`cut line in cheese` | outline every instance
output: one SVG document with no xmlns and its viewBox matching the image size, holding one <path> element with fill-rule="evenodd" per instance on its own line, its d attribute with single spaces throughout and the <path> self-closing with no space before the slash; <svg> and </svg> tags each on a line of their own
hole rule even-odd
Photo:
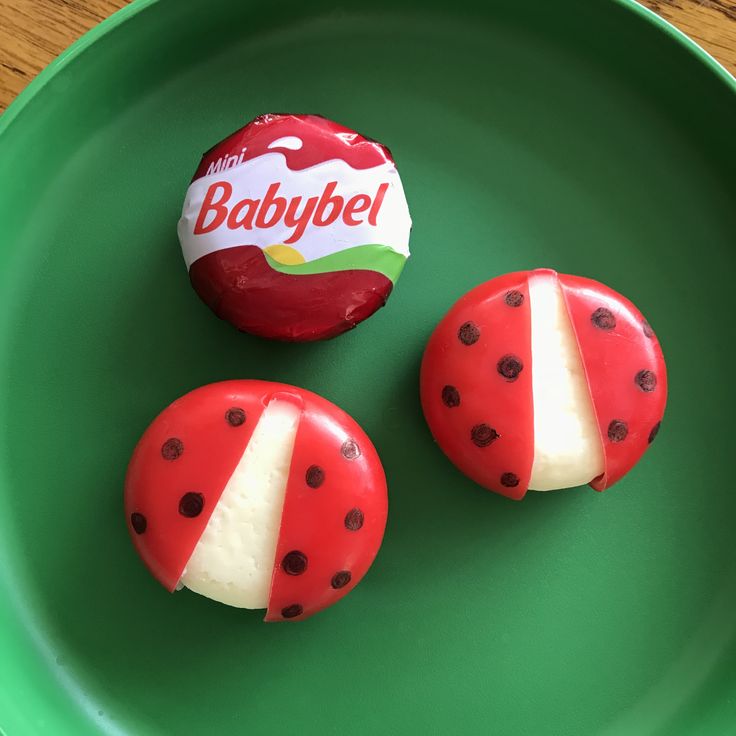
<svg viewBox="0 0 736 736">
<path fill-rule="evenodd" d="M 265 408 L 236 468 L 232 474 L 184 571 L 180 584 L 197 593 L 234 607 L 257 609 L 267 608 L 285 494 L 296 435 L 300 417 L 300 408 L 289 400 L 274 398 Z"/>
</svg>

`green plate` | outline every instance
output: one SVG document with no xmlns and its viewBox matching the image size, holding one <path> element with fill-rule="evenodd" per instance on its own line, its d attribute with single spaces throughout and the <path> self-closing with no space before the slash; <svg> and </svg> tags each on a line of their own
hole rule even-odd
<svg viewBox="0 0 736 736">
<path fill-rule="evenodd" d="M 0 402 L 0 723 L 8 736 L 111 734 L 321 734 L 673 735 L 734 733 L 736 726 L 736 493 L 733 480 L 734 338 L 736 99 L 734 80 L 692 43 L 633 2 L 598 0 L 369 3 L 140 0 L 94 30 L 43 73 L 0 120 Z M 303 385 L 341 405 L 360 421 L 379 448 L 389 479 L 391 508 L 385 543 L 368 577 L 345 601 L 301 625 L 264 625 L 261 613 L 229 609 L 187 592 L 169 595 L 148 575 L 129 542 L 121 508 L 125 464 L 140 433 L 160 408 L 194 386 L 231 377 L 261 377 Z M 660 438 L 637 468 L 615 488 L 601 495 L 588 488 L 529 496 L 520 504 L 481 490 L 456 472 L 431 441 L 418 402 L 418 367 L 423 346 L 436 321 L 459 295 L 487 277 L 539 265 L 601 279 L 633 299 L 658 331 L 670 367 L 670 402 Z M 414 219 L 412 256 L 387 307 L 351 333 L 324 344 L 278 345 L 241 335 L 215 318 L 190 289 L 174 230 L 184 194 L 201 152 L 260 112 L 318 112 L 388 143 L 396 157 Z"/>
</svg>

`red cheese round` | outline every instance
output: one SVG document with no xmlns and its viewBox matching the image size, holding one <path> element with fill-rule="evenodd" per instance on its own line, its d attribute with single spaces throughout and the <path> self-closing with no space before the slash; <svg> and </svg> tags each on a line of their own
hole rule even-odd
<svg viewBox="0 0 736 736">
<path fill-rule="evenodd" d="M 532 388 L 534 357 L 532 353 L 529 276 L 554 280 L 560 285 L 584 369 L 604 457 L 605 471 L 589 484 L 600 492 L 619 480 L 636 464 L 658 433 L 667 400 L 667 373 L 660 345 L 647 321 L 629 300 L 597 281 L 543 269 L 498 276 L 465 294 L 438 324 L 427 345 L 421 367 L 420 389 L 423 412 L 436 442 L 459 469 L 482 486 L 513 499 L 522 499 L 527 490 L 534 458 L 534 404 Z"/>
<path fill-rule="evenodd" d="M 359 425 L 340 408 L 312 392 L 289 385 L 255 380 L 236 380 L 212 384 L 194 390 L 170 405 L 152 422 L 135 448 L 126 477 L 124 498 L 127 523 L 133 543 L 149 570 L 170 591 L 174 590 L 229 479 L 245 449 L 265 406 L 274 397 L 290 399 L 301 409 L 285 495 L 266 619 L 271 620 L 301 620 L 332 604 L 349 592 L 367 572 L 380 546 L 387 518 L 387 494 L 385 474 L 374 446 Z M 286 558 L 293 560 L 297 550 L 302 572 L 295 575 Z"/>
</svg>

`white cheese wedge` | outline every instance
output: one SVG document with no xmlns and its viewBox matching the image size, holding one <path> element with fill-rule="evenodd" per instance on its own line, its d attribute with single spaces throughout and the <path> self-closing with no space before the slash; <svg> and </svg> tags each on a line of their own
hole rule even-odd
<svg viewBox="0 0 736 736">
<path fill-rule="evenodd" d="M 229 605 L 243 608 L 260 609 L 267 607 L 286 488 L 300 413 L 299 408 L 289 401 L 274 399 L 266 407 L 238 464 L 229 480 L 185 569 L 180 584 L 199 594 Z"/>
<path fill-rule="evenodd" d="M 532 376 L 534 413 L 534 458 L 529 489 L 542 491 L 566 488 L 586 484 L 603 472 L 604 459 L 601 441 L 582 363 L 574 333 L 561 290 L 556 280 L 545 274 L 531 274 L 529 281 L 531 316 L 531 345 L 533 360 Z"/>
</svg>

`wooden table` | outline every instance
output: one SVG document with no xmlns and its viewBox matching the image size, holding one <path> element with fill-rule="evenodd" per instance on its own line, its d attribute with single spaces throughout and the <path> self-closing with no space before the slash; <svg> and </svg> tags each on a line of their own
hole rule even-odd
<svg viewBox="0 0 736 736">
<path fill-rule="evenodd" d="M 118 9 L 127 4 L 128 0 L 0 0 L 0 111 L 4 110 L 13 99 L 43 67 L 84 32 Z M 736 0 L 643 0 L 643 3 L 662 15 L 692 37 L 733 73 L 736 74 Z"/>
</svg>

